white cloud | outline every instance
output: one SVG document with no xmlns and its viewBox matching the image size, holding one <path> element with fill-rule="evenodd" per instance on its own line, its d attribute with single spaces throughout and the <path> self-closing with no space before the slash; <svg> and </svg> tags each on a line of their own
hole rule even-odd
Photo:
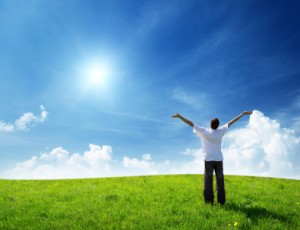
<svg viewBox="0 0 300 230">
<path fill-rule="evenodd" d="M 103 147 L 97 145 L 91 144 L 89 145 L 90 149 L 90 150 L 85 152 L 83 156 L 84 161 L 88 162 L 91 165 L 96 165 L 99 161 L 104 160 L 111 160 L 112 147 L 104 145 Z"/>
<path fill-rule="evenodd" d="M 16 167 L 12 169 L 6 171 L 2 173 L 2 178 L 27 179 L 44 179 L 67 178 L 75 178 L 98 177 L 108 176 L 113 175 L 110 166 L 107 162 L 111 161 L 112 148 L 109 146 L 101 146 L 90 144 L 89 146 L 89 150 L 85 152 L 81 155 L 77 153 L 71 154 L 66 150 L 61 147 L 55 148 L 48 153 L 43 153 L 39 156 L 34 156 L 29 160 L 24 162 L 18 163 Z"/>
<path fill-rule="evenodd" d="M 254 111 L 250 118 L 248 126 L 243 128 L 230 131 L 227 135 L 224 140 L 226 144 L 224 148 L 224 154 L 226 165 L 226 172 L 234 174 L 259 175 L 262 176 L 287 177 L 300 178 L 300 168 L 298 163 L 300 159 L 300 137 L 296 136 L 295 132 L 289 129 L 281 128 L 280 123 L 267 117 L 262 113 L 258 111 Z"/>
<path fill-rule="evenodd" d="M 5 132 L 12 132 L 18 130 L 24 130 L 28 131 L 30 128 L 36 124 L 44 122 L 48 114 L 48 113 L 43 105 L 40 105 L 40 114 L 41 115 L 37 116 L 30 112 L 25 113 L 18 119 L 13 123 L 15 124 L 8 123 L 1 121 L 0 122 L 0 131 Z"/>
<path fill-rule="evenodd" d="M 202 156 L 201 149 L 191 149 L 189 148 L 185 150 L 182 154 L 184 155 L 191 156 L 198 159 L 201 158 L 202 160 Z"/>
<path fill-rule="evenodd" d="M 71 154 L 66 150 L 61 147 L 55 148 L 48 153 L 43 153 L 28 160 L 17 164 L 13 169 L 3 172 L 1 178 L 26 179 L 76 178 L 121 176 L 138 175 L 169 174 L 195 174 L 203 173 L 204 165 L 202 153 L 202 149 L 186 149 L 181 155 L 186 156 L 186 160 L 182 161 L 173 161 L 167 160 L 160 162 L 154 161 L 150 153 L 142 154 L 140 158 L 123 156 L 122 161 L 112 160 L 112 146 L 90 144 L 89 149 L 82 154 L 76 153 Z M 233 127 L 226 134 L 224 138 L 223 148 L 224 158 L 224 174 L 249 175 L 293 178 L 300 179 L 300 167 L 298 163 L 300 159 L 300 139 L 293 130 L 281 128 L 280 123 L 267 117 L 262 113 L 258 111 L 254 111 L 250 117 L 248 125 L 238 129 Z"/>
<path fill-rule="evenodd" d="M 45 153 L 40 156 L 41 161 L 42 160 L 46 160 L 57 159 L 59 160 L 68 158 L 69 152 L 65 150 L 61 147 L 60 147 L 53 149 L 49 154 Z"/>
<path fill-rule="evenodd" d="M 0 131 L 5 132 L 10 132 L 14 131 L 14 126 L 12 124 L 3 122 L 4 121 L 0 121 Z"/>
<path fill-rule="evenodd" d="M 151 154 L 143 154 L 141 160 L 140 160 L 136 158 L 130 158 L 126 156 L 123 157 L 122 166 L 123 164 L 124 170 L 124 175 L 148 175 L 163 174 L 167 174 L 171 173 L 172 164 L 168 161 L 160 162 L 156 162 L 152 161 L 152 159 Z"/>
<path fill-rule="evenodd" d="M 151 154 L 143 154 L 142 159 L 132 158 L 125 156 L 121 162 L 112 161 L 112 147 L 108 146 L 102 146 L 90 144 L 89 149 L 82 154 L 77 153 L 71 154 L 66 150 L 61 147 L 55 148 L 48 153 L 43 153 L 38 156 L 34 156 L 29 160 L 19 163 L 13 168 L 2 173 L 1 177 L 11 179 L 50 179 L 73 178 L 109 177 L 114 176 L 145 175 L 164 174 L 171 173 L 171 165 L 169 161 L 161 162 L 157 163 L 152 160 Z"/>
<path fill-rule="evenodd" d="M 143 160 L 139 160 L 135 158 L 130 158 L 126 156 L 124 156 L 123 159 L 123 165 L 127 168 L 133 168 L 145 171 L 151 171 L 152 165 L 154 165 L 154 163 L 148 160 L 142 159 Z"/>
<path fill-rule="evenodd" d="M 182 154 L 188 156 L 192 158 L 192 160 L 190 160 L 190 158 L 184 161 L 179 164 L 172 165 L 171 173 L 174 174 L 202 174 L 204 171 L 204 164 L 202 152 L 202 149 L 191 149 L 187 148 Z"/>
<path fill-rule="evenodd" d="M 151 154 L 143 154 L 142 158 L 144 159 L 142 160 L 150 161 L 152 159 Z"/>
</svg>

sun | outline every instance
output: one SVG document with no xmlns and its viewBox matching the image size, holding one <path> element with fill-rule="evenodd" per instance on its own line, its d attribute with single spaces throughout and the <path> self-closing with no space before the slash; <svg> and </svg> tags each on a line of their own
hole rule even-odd
<svg viewBox="0 0 300 230">
<path fill-rule="evenodd" d="M 103 67 L 99 66 L 93 66 L 95 67 L 91 67 L 87 72 L 88 84 L 92 86 L 93 85 L 102 85 L 105 81 L 105 79 L 108 74 L 106 70 Z"/>
<path fill-rule="evenodd" d="M 77 85 L 78 89 L 80 89 L 82 95 L 89 95 L 93 94 L 93 96 L 98 95 L 102 96 L 107 94 L 111 92 L 113 86 L 116 81 L 116 73 L 114 61 L 109 57 L 97 57 L 95 58 L 91 57 L 79 61 L 77 67 L 77 74 L 78 72 Z"/>
<path fill-rule="evenodd" d="M 97 64 L 89 66 L 86 70 L 86 83 L 89 88 L 95 88 L 104 87 L 107 82 L 110 75 L 110 71 L 108 67 L 104 65 L 98 64 Z"/>
</svg>

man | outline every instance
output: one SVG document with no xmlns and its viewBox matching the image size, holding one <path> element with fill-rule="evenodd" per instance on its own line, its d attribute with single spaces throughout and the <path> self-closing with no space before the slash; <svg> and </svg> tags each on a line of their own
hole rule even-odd
<svg viewBox="0 0 300 230">
<path fill-rule="evenodd" d="M 193 130 L 201 140 L 203 152 L 205 166 L 204 179 L 204 191 L 203 191 L 205 202 L 208 203 L 213 204 L 214 199 L 213 188 L 213 171 L 215 171 L 217 183 L 217 195 L 218 203 L 225 204 L 226 199 L 224 183 L 223 164 L 223 155 L 221 149 L 222 138 L 230 126 L 240 119 L 242 116 L 253 113 L 249 111 L 245 111 L 236 117 L 226 124 L 219 128 L 219 120 L 216 118 L 212 119 L 210 124 L 210 128 L 204 128 L 195 124 L 191 121 L 185 118 L 178 113 L 175 114 L 171 117 L 180 119 L 184 122 L 193 128 Z"/>
</svg>

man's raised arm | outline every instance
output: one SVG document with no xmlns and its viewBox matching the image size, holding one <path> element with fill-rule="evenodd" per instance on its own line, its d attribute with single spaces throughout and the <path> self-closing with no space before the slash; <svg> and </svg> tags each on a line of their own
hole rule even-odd
<svg viewBox="0 0 300 230">
<path fill-rule="evenodd" d="M 192 127 L 194 126 L 194 123 L 191 121 L 185 118 L 178 113 L 175 114 L 171 117 L 174 118 L 179 118 L 180 119 L 187 124 Z"/>
<path fill-rule="evenodd" d="M 229 127 L 237 121 L 243 116 L 247 114 L 249 115 L 252 114 L 252 111 L 245 111 L 238 116 L 233 119 L 229 122 L 228 123 L 228 127 Z"/>
</svg>

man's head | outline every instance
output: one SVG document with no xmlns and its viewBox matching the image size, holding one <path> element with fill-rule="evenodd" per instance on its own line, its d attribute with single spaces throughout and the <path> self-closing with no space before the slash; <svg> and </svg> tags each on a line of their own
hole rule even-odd
<svg viewBox="0 0 300 230">
<path fill-rule="evenodd" d="M 210 125 L 211 129 L 216 130 L 218 128 L 219 124 L 219 120 L 217 118 L 213 118 L 215 119 L 212 119 Z"/>
</svg>

